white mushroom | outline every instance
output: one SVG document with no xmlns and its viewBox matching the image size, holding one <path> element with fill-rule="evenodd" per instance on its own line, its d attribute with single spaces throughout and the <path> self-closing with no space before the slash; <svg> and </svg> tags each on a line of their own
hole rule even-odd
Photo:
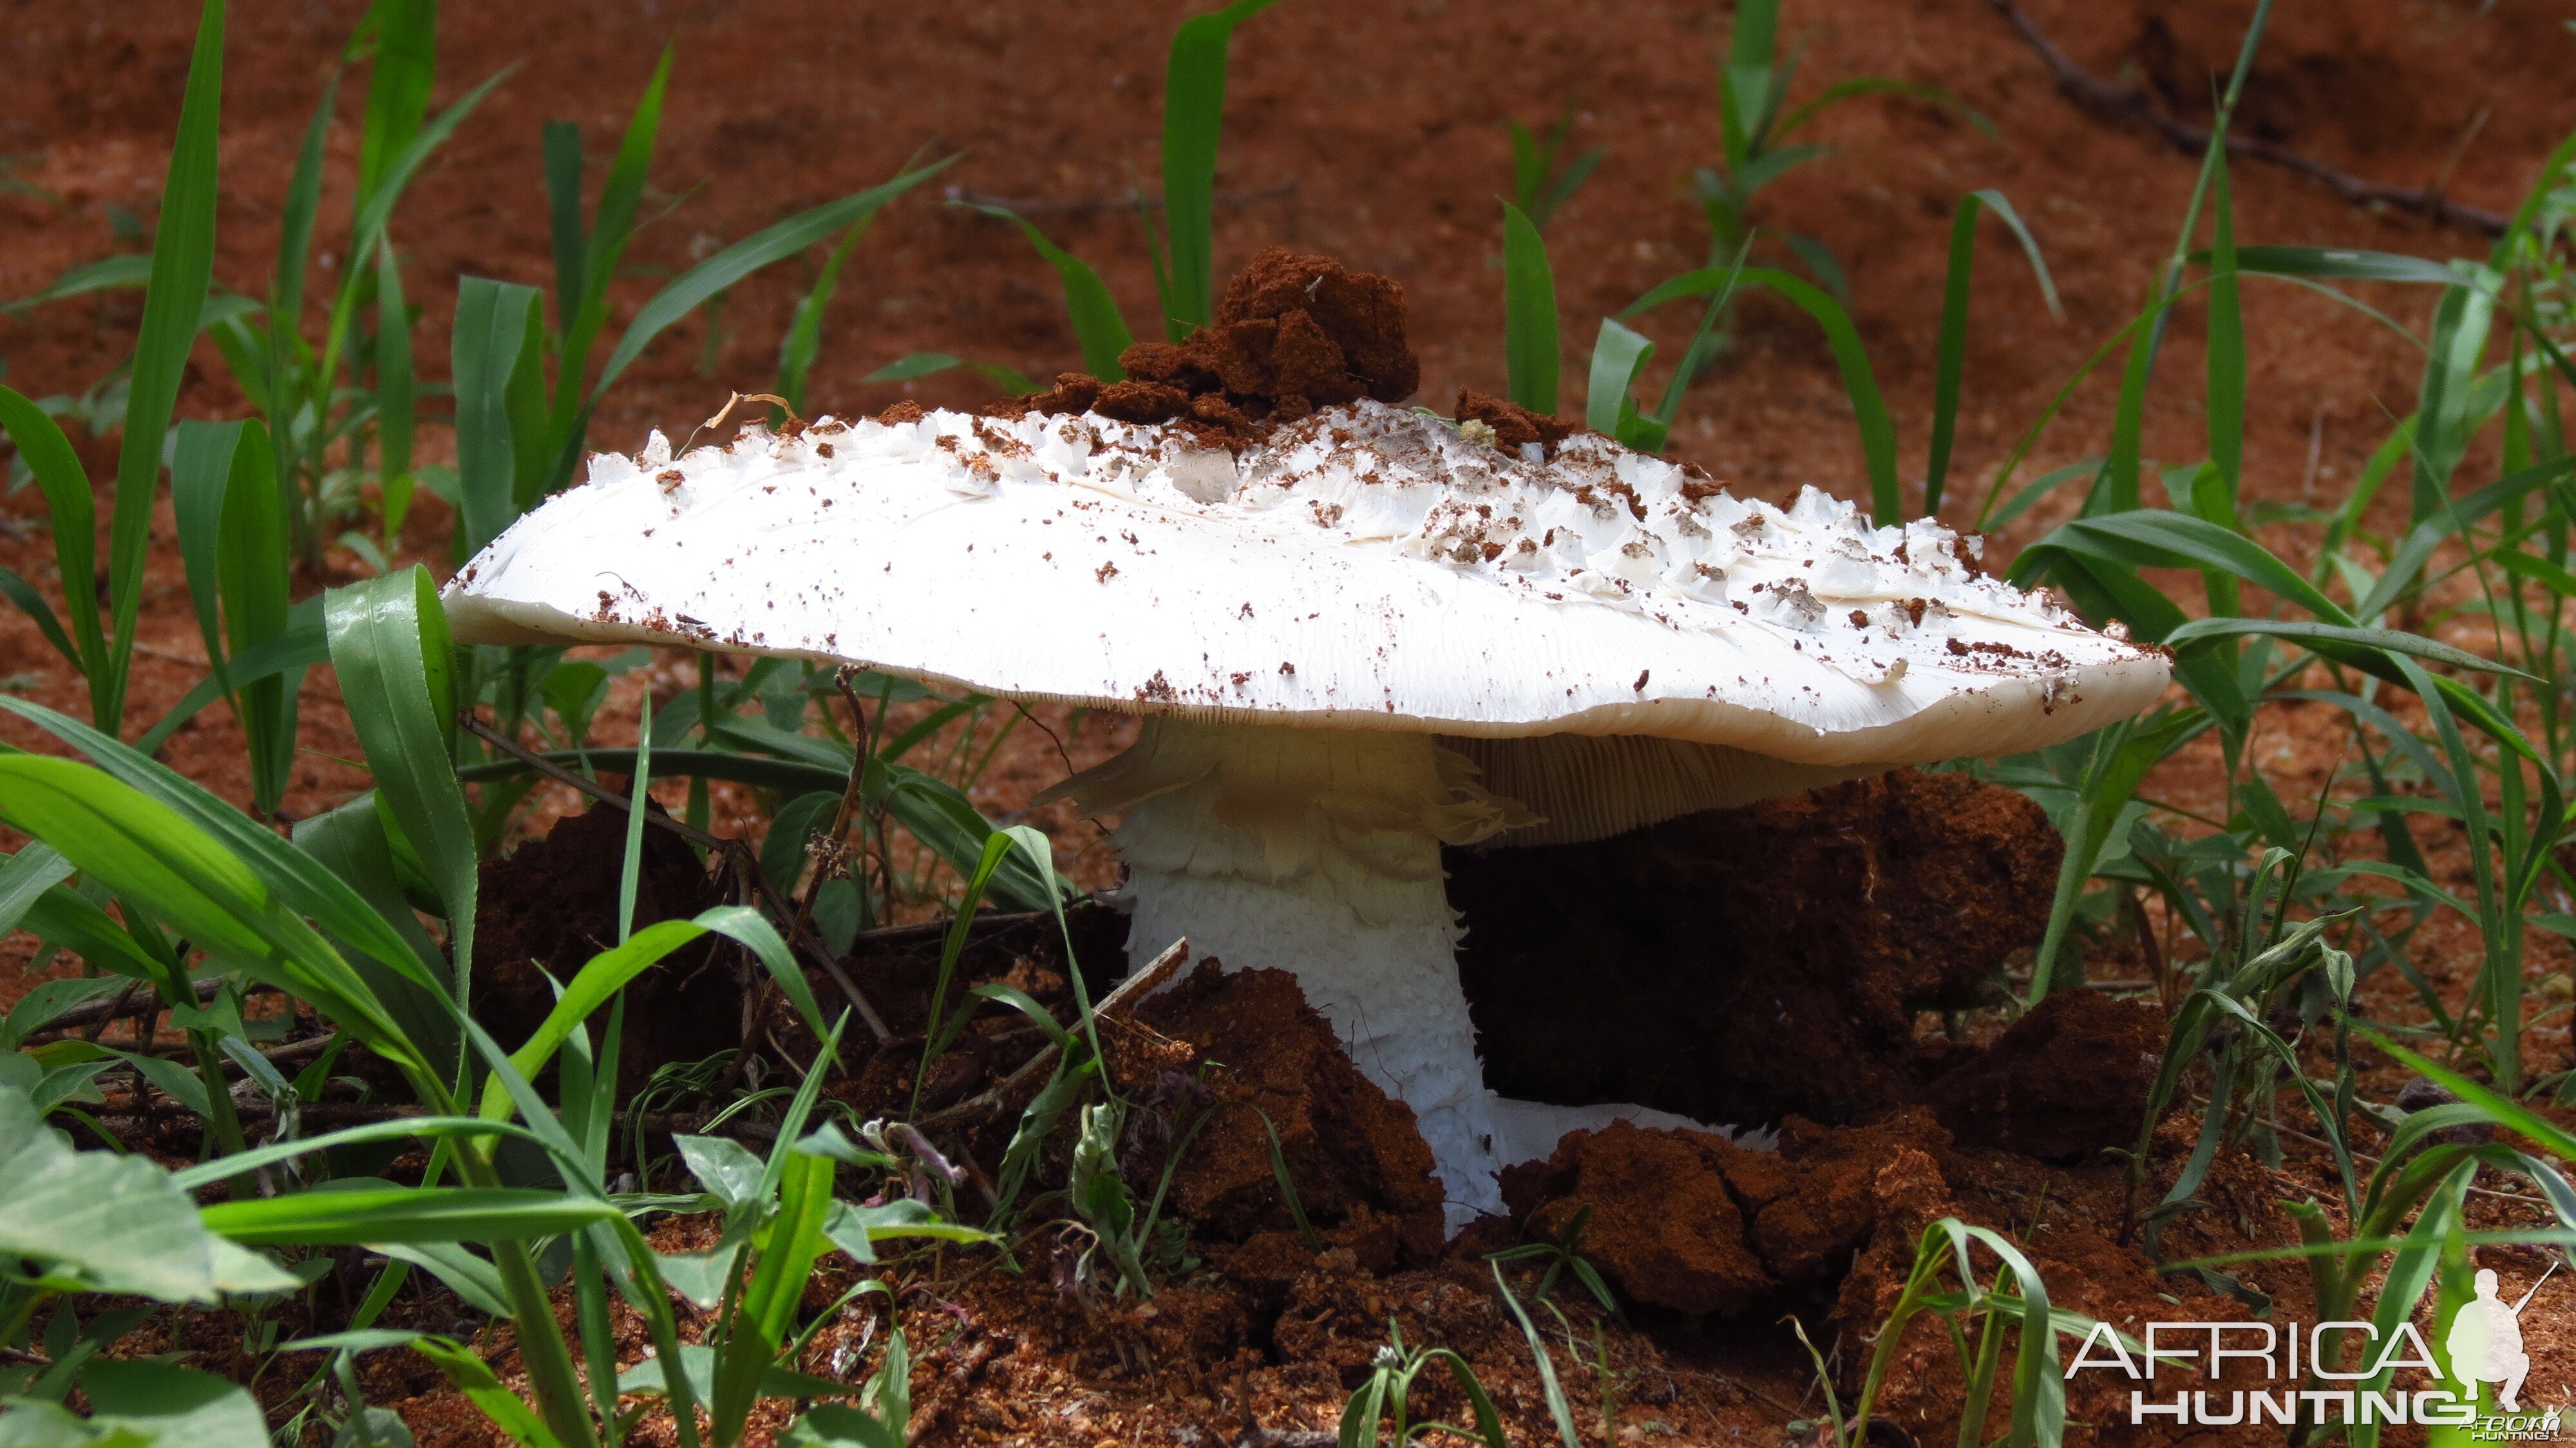
<svg viewBox="0 0 2576 1448">
<path fill-rule="evenodd" d="M 1063 701 L 1147 716 L 1133 749 L 1060 785 L 1093 812 L 1117 812 L 1138 950 L 1184 935 L 1229 967 L 1291 970 L 1365 1073 L 1413 1108 L 1443 1177 L 1453 1223 L 1498 1205 L 1497 1166 L 1548 1150 L 1561 1130 L 1641 1110 L 1498 1103 L 1483 1086 L 1439 863 L 1443 844 L 1571 842 L 1933 759 L 2030 751 L 2140 710 L 2166 685 L 2166 658 L 2087 628 L 2051 601 L 1977 573 L 1976 544 L 1929 522 L 1875 528 L 1847 503 L 1809 489 L 1787 510 L 1726 495 L 1694 471 L 1581 434 L 1544 461 L 1494 449 L 1425 414 L 1365 401 L 1286 424 L 1239 455 L 1195 445 L 1183 430 L 1080 415 L 1001 420 L 937 411 L 913 421 L 837 423 L 672 458 L 658 433 L 642 459 L 595 457 L 589 482 L 526 516 L 459 574 L 446 593 L 452 628 L 466 642 L 648 641 L 846 662 L 1008 698 Z"/>
</svg>

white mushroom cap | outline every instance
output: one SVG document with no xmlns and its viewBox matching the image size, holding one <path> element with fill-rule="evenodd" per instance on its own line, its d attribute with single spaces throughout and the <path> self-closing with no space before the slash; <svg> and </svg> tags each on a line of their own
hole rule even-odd
<svg viewBox="0 0 2576 1448">
<path fill-rule="evenodd" d="M 673 458 L 658 432 L 641 457 L 595 456 L 589 481 L 524 517 L 459 574 L 446 593 L 453 631 L 465 642 L 646 641 L 843 661 L 1001 696 L 1226 722 L 1437 733 L 1488 771 L 1488 784 L 1556 821 L 1515 839 L 1588 838 L 1691 809 L 1733 804 L 1913 762 L 2024 751 L 2081 734 L 2146 707 L 2167 684 L 2166 657 L 2088 628 L 2051 600 L 1978 574 L 1966 561 L 1979 545 L 1931 522 L 1875 528 L 1849 504 L 1810 488 L 1787 510 L 1723 493 L 1696 472 L 1583 433 L 1543 460 L 1535 445 L 1508 454 L 1421 413 L 1366 401 L 1290 423 L 1237 456 L 1180 431 L 1083 415 L 990 419 L 942 410 L 915 421 L 835 423 Z"/>
</svg>

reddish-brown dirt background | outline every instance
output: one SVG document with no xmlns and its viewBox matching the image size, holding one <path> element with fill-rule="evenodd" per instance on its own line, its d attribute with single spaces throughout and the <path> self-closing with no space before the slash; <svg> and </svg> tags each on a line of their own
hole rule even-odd
<svg viewBox="0 0 2576 1448">
<path fill-rule="evenodd" d="M 1155 178 L 1164 43 L 1191 6 L 1005 3 L 926 7 L 637 2 L 443 6 L 439 103 L 507 64 L 519 67 L 425 169 L 394 221 L 428 377 L 441 378 L 458 275 L 550 281 L 538 128 L 549 117 L 578 121 L 599 174 L 662 44 L 679 50 L 642 232 L 615 291 L 620 325 L 667 274 L 787 214 L 880 181 L 922 145 L 967 153 L 942 182 L 1013 202 L 1100 269 L 1136 324 L 1151 317 L 1153 285 L 1126 188 Z M 1427 402 L 1503 385 L 1499 194 L 1510 188 L 1505 118 L 1538 124 L 1575 105 L 1574 147 L 1607 146 L 1605 162 L 1548 230 L 1566 335 L 1565 411 L 1576 412 L 1595 321 L 1705 254 L 1687 179 L 1718 154 L 1711 60 L 1728 29 L 1727 4 L 1291 0 L 1246 25 L 1237 42 L 1219 179 L 1218 272 L 1279 241 L 1393 276 L 1407 288 Z M 1821 238 L 1844 264 L 1911 479 L 1922 473 L 1947 218 L 1961 195 L 1999 187 L 2027 218 L 2065 293 L 2065 320 L 2051 320 L 2010 242 L 1989 222 L 1980 256 L 1950 518 L 1967 520 L 1996 466 L 2079 363 L 2136 309 L 2173 242 L 2195 164 L 2141 129 L 2106 125 L 2072 108 L 2007 24 L 1977 0 L 1787 0 L 1781 38 L 1805 54 L 1792 102 L 1853 74 L 1940 84 L 1993 121 L 1994 136 L 1920 100 L 1868 98 L 1834 110 L 1807 136 L 1837 150 L 1762 194 L 1759 220 Z M 2369 6 L 2284 0 L 2259 57 L 2242 124 L 2352 174 L 2510 211 L 2550 146 L 2576 124 L 2564 8 L 2534 0 L 2389 0 Z M 32 293 L 70 266 L 118 249 L 110 208 L 153 214 L 196 13 L 190 0 L 95 6 L 1 0 L 0 155 L 65 204 L 0 191 L 0 299 Z M 896 355 L 937 348 L 1047 376 L 1079 361 L 1052 276 L 1006 224 L 942 206 L 925 190 L 885 214 L 854 256 L 828 320 L 810 411 L 873 411 L 899 399 L 971 403 L 991 391 L 954 375 L 906 387 L 858 380 Z M 2251 283 L 2247 494 L 2277 503 L 2336 497 L 2414 394 L 2418 354 L 2374 323 L 2291 287 Z M 1776 497 L 1809 483 L 1855 498 L 1866 490 L 1850 412 L 1828 350 L 1804 316 L 1761 297 L 1746 302 L 1741 343 L 1690 396 L 1671 449 L 1739 488 Z M 283 191 L 303 125 L 364 6 L 318 0 L 236 6 L 228 51 L 218 280 L 262 294 Z M 734 288 L 708 376 L 701 318 L 675 326 L 618 385 L 593 428 L 597 446 L 632 449 L 653 425 L 683 433 L 734 389 L 764 388 L 804 271 L 791 262 Z M 2148 86 L 2183 116 L 2203 117 L 2253 0 L 2030 0 L 2033 19 L 2094 74 Z M 2337 244 L 2443 257 L 2483 253 L 2484 237 L 2349 206 L 2315 183 L 2250 163 L 2235 172 L 2238 235 L 2246 242 Z M 79 391 L 130 349 L 140 299 L 120 292 L 0 316 L 7 383 L 33 395 Z M 128 730 L 154 718 L 203 672 L 163 508 Z M 2201 309 L 2180 308 L 2146 418 L 2146 453 L 2173 462 L 2201 456 Z M 292 810 L 324 808 L 364 785 L 327 671 L 314 675 Z M 81 689 L 23 618 L 0 613 L 0 687 L 82 715 Z M 2103 449 L 2113 401 L 2109 376 L 2081 388 L 2022 475 Z M 332 132 L 318 292 L 345 222 L 363 87 L 353 74 Z M 34 489 L 0 500 L 0 562 L 52 589 L 51 545 Z M 237 733 L 213 713 L 173 741 L 171 763 L 243 799 Z M 1053 750 L 1029 731 L 980 798 L 1008 810 L 1062 772 Z M 2297 773 L 2333 763 L 2340 727 L 2293 713 L 2259 758 Z M 239 415 L 243 402 L 202 346 L 181 415 Z M 443 516 L 426 502 L 402 555 L 444 558 Z M 2427 293 L 2362 287 L 2365 298 L 2420 327 Z M 2073 506 L 2070 492 L 2026 517 L 2006 541 L 2027 541 Z M 1670 356 L 1689 322 L 1679 307 L 1646 322 Z M 16 955 L 0 952 L 0 1000 L 17 995 Z M 2264 537 L 2295 557 L 2307 539 L 2285 526 Z M 98 476 L 112 449 L 79 439 Z M 2193 798 L 2188 768 L 2163 793 Z M 1078 760 L 1115 737 L 1089 732 Z"/>
</svg>

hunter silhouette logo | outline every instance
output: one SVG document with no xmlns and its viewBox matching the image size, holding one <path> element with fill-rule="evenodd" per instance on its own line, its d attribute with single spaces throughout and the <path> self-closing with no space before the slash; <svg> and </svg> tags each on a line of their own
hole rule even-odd
<svg viewBox="0 0 2576 1448">
<path fill-rule="evenodd" d="M 2475 1274 L 2475 1299 L 2461 1306 L 2443 1342 L 2454 1375 L 2468 1394 L 2473 1398 L 2481 1383 L 2499 1383 L 2497 1404 L 2509 1413 L 2519 1412 L 2518 1393 L 2531 1367 L 2519 1329 L 2519 1315 L 2555 1268 L 2554 1261 L 2547 1273 L 2509 1307 L 2498 1297 L 2498 1276 L 2494 1270 L 2482 1269 Z"/>
<path fill-rule="evenodd" d="M 2555 1272 L 2555 1263 L 2515 1301 L 2502 1300 L 2496 1271 L 2476 1271 L 2473 1297 L 2460 1304 L 2440 1333 L 2440 1355 L 2410 1315 L 2385 1330 L 2371 1321 L 2339 1320 L 2312 1323 L 2233 1320 L 2137 1323 L 2135 1336 L 2106 1322 L 2094 1323 L 2064 1375 L 2108 1369 L 2130 1379 L 2129 1423 L 2137 1427 L 2162 1417 L 2190 1426 L 2415 1425 L 2466 1429 L 2472 1443 L 2553 1443 L 2561 1434 L 2562 1410 L 2553 1406 L 2526 1413 L 2519 1398 L 2533 1365 L 2521 1332 L 2520 1315 Z M 2486 1386 L 2495 1385 L 2495 1412 L 2481 1413 Z"/>
</svg>

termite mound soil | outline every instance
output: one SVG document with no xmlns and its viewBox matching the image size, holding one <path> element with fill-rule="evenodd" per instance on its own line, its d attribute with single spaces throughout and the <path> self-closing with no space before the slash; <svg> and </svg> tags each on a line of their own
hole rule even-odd
<svg viewBox="0 0 2576 1448">
<path fill-rule="evenodd" d="M 1933 1079 L 1928 1095 L 1941 1120 L 1963 1143 L 1996 1148 L 2047 1161 L 2075 1163 L 2098 1158 L 2106 1148 L 2132 1148 L 2160 1064 L 2167 1024 L 2153 1002 L 2118 999 L 2092 990 L 2076 989 L 2054 993 L 2010 1026 L 1998 1040 Z"/>
<path fill-rule="evenodd" d="M 1308 1005 L 1294 975 L 1272 969 L 1226 973 L 1210 957 L 1178 986 L 1148 1000 L 1136 1013 L 1140 1024 L 1190 1046 L 1204 1066 L 1207 1120 L 1172 1178 L 1172 1205 L 1207 1240 L 1239 1247 L 1228 1256 L 1258 1281 L 1276 1281 L 1278 1267 L 1312 1259 L 1273 1170 L 1271 1133 L 1310 1227 L 1376 1269 L 1425 1264 L 1439 1256 L 1443 1239 L 1443 1198 L 1411 1108 L 1388 1097 L 1356 1069 L 1328 1023 Z"/>
<path fill-rule="evenodd" d="M 1368 398 L 1395 404 L 1414 394 L 1421 371 L 1407 340 L 1404 289 L 1389 277 L 1348 271 L 1338 261 L 1274 246 L 1263 250 L 1229 282 L 1212 323 L 1179 342 L 1138 342 L 1118 357 L 1124 379 L 1110 383 L 1078 373 L 1061 374 L 1054 389 L 1026 400 L 1025 408 L 1051 414 L 1093 412 L 1125 422 L 1181 424 L 1211 446 L 1242 447 L 1255 439 L 1269 422 L 1295 421 L 1318 409 Z"/>
<path fill-rule="evenodd" d="M 1690 815 L 1604 841 L 1576 845 L 1446 850 L 1449 898 L 1467 927 L 1459 967 L 1480 1037 L 1488 1085 L 1507 1096 L 1567 1104 L 1631 1101 L 1712 1123 L 1753 1126 L 1795 1115 L 1826 1123 L 1849 1123 L 1926 1099 L 1926 1080 L 1946 1062 L 1917 1055 L 1914 1014 L 1979 1004 L 2009 955 L 2035 945 L 2042 933 L 2063 843 L 2038 806 L 2017 793 L 1961 774 L 1903 771 L 1741 808 Z"/>
<path fill-rule="evenodd" d="M 619 942 L 617 918 L 629 815 L 624 809 L 602 806 L 562 819 L 547 834 L 479 867 L 471 998 L 474 1016 L 507 1048 L 533 1034 L 555 1003 L 554 983 L 568 982 L 589 959 Z M 715 937 L 706 937 L 674 951 L 628 985 L 619 1063 L 619 1094 L 626 1098 L 664 1064 L 702 1059 L 740 1043 L 744 1029 L 742 984 Z M 643 830 L 633 926 L 638 930 L 666 920 L 686 920 L 726 900 L 690 847 L 666 829 Z"/>
</svg>

